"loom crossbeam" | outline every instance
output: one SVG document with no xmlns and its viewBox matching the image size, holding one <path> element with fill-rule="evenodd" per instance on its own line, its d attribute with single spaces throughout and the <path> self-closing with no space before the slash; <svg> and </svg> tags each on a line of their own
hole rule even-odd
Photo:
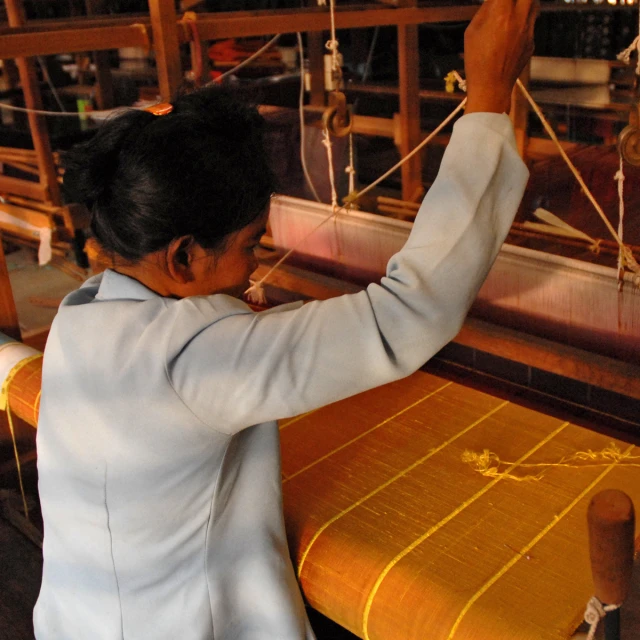
<svg viewBox="0 0 640 640">
<path fill-rule="evenodd" d="M 617 269 L 505 243 L 477 298 L 472 312 L 486 319 L 578 347 L 633 362 L 640 360 L 640 290 L 634 286 L 632 274 L 625 274 L 625 287 L 619 292 Z M 304 200 L 281 196 L 272 203 L 270 221 L 274 245 L 284 249 L 295 247 L 300 260 L 336 276 L 361 282 L 378 280 L 385 272 L 388 259 L 402 247 L 411 230 L 412 223 L 357 211 L 347 212 L 326 223 L 300 244 L 309 233 L 332 213 L 330 206 Z"/>
</svg>

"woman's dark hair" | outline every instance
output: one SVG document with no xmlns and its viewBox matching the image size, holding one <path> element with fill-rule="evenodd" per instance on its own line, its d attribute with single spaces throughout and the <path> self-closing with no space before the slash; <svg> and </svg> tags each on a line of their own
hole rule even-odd
<svg viewBox="0 0 640 640">
<path fill-rule="evenodd" d="M 63 154 L 64 190 L 68 201 L 84 203 L 92 213 L 91 229 L 104 249 L 132 261 L 165 247 L 175 238 L 190 235 L 203 247 L 216 250 L 223 247 L 225 237 L 251 223 L 265 211 L 276 183 L 263 144 L 263 120 L 255 108 L 232 97 L 226 89 L 212 87 L 178 98 L 173 104 L 173 112 L 158 117 L 146 111 L 130 110 L 105 122 L 93 138 Z"/>
</svg>

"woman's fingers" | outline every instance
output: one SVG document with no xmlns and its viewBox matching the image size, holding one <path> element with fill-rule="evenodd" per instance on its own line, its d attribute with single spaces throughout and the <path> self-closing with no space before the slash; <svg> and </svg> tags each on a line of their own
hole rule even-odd
<svg viewBox="0 0 640 640">
<path fill-rule="evenodd" d="M 516 80 L 533 52 L 533 34 L 535 21 L 539 11 L 539 0 L 487 0 L 479 10 L 465 33 L 465 66 L 467 75 L 468 97 L 467 112 L 482 110 L 487 111 L 503 111 L 509 108 L 511 91 Z"/>
</svg>

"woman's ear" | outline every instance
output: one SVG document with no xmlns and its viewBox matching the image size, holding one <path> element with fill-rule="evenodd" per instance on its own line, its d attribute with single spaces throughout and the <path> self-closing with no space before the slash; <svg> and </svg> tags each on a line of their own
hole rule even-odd
<svg viewBox="0 0 640 640">
<path fill-rule="evenodd" d="M 192 282 L 195 277 L 193 271 L 193 263 L 195 256 L 197 244 L 192 236 L 182 236 L 171 241 L 166 250 L 166 261 L 168 273 L 173 280 L 181 284 Z"/>
</svg>

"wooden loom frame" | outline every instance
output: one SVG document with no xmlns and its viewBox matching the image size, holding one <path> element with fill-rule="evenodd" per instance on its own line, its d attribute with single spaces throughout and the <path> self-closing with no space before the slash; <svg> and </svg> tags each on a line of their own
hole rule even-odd
<svg viewBox="0 0 640 640">
<path fill-rule="evenodd" d="M 154 48 L 161 99 L 169 101 L 181 84 L 180 45 L 193 40 L 193 32 L 180 23 L 172 0 L 149 0 L 150 16 L 99 17 L 97 3 L 92 0 L 88 5 L 88 18 L 26 22 L 20 0 L 7 0 L 8 26 L 0 28 L 0 60 L 16 58 L 27 107 L 37 109 L 42 107 L 32 56 L 85 51 L 103 52 L 110 49 L 131 46 Z M 399 138 L 400 151 L 404 155 L 421 140 L 418 92 L 418 60 L 408 52 L 417 46 L 418 23 L 470 20 L 478 6 L 417 6 L 417 0 L 410 0 L 396 7 L 347 6 L 339 9 L 339 25 L 341 29 L 396 25 L 399 39 L 400 124 L 359 121 L 361 126 L 384 130 Z M 324 105 L 323 52 L 322 31 L 330 30 L 329 12 L 315 6 L 303 10 L 276 10 L 197 14 L 197 34 L 201 40 L 254 36 L 301 31 L 308 32 L 312 82 L 311 105 Z M 0 188 L 38 200 L 49 200 L 55 205 L 61 204 L 50 142 L 42 116 L 29 113 L 29 121 L 38 163 L 40 183 L 28 183 L 0 175 Z M 8 274 L 4 278 L 0 269 L 0 329 L 17 338 L 20 334 Z M 421 195 L 421 162 L 418 155 L 402 167 L 403 198 L 407 199 Z M 108 84 L 108 75 L 102 67 L 99 71 L 102 84 Z"/>
<path fill-rule="evenodd" d="M 325 103 L 323 58 L 324 44 L 322 32 L 330 29 L 330 16 L 327 9 L 313 6 L 300 10 L 275 10 L 196 14 L 197 30 L 187 29 L 183 21 L 179 20 L 172 0 L 149 0 L 150 16 L 99 16 L 101 0 L 87 0 L 88 17 L 83 18 L 24 22 L 19 0 L 6 0 L 13 8 L 9 26 L 0 26 L 0 59 L 21 58 L 28 63 L 31 56 L 65 52 L 95 51 L 104 55 L 107 49 L 130 46 L 151 48 L 155 51 L 161 99 L 170 100 L 181 83 L 180 46 L 197 37 L 202 40 L 306 31 L 308 38 L 308 51 L 312 78 L 309 111 L 322 109 Z M 420 129 L 419 77 L 418 58 L 409 54 L 411 49 L 417 46 L 418 25 L 422 23 L 458 21 L 471 19 L 478 7 L 472 5 L 418 6 L 418 0 L 384 0 L 386 6 L 348 5 L 337 8 L 337 27 L 343 29 L 395 25 L 398 31 L 399 53 L 399 118 L 390 119 L 356 116 L 353 127 L 357 132 L 394 138 L 402 155 L 417 145 L 425 134 Z M 512 113 L 520 152 L 548 154 L 548 140 L 528 139 L 526 129 L 528 105 L 517 90 L 514 94 Z M 17 337 L 19 333 L 8 277 L 3 278 L 0 270 L 0 328 Z M 402 197 L 404 201 L 414 200 L 421 195 L 421 157 L 417 153 L 402 169 Z M 27 104 L 39 104 L 38 86 L 29 81 L 28 66 L 24 64 L 23 83 Z M 38 126 L 32 129 L 34 139 L 44 149 L 48 143 L 46 128 Z M 108 85 L 108 69 L 98 69 L 101 84 Z M 50 144 L 48 153 L 41 153 L 43 164 L 50 161 Z M 36 122 L 41 124 L 41 117 L 33 116 Z"/>
</svg>

